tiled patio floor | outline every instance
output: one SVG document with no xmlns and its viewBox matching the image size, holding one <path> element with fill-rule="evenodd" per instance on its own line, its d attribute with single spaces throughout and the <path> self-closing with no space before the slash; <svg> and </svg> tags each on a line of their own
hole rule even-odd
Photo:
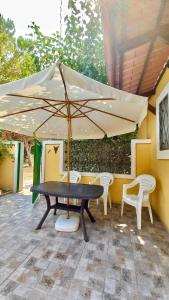
<svg viewBox="0 0 169 300">
<path fill-rule="evenodd" d="M 154 227 L 150 224 L 147 211 L 143 209 L 143 228 L 140 234 L 136 229 L 135 210 L 126 206 L 124 218 L 120 218 L 120 206 L 114 205 L 107 217 L 103 217 L 102 206 L 92 205 L 92 210 L 97 222 L 91 225 L 87 219 L 87 224 L 90 242 L 84 243 L 81 230 L 70 234 L 55 232 L 54 225 L 56 217 L 51 212 L 41 230 L 35 231 L 36 226 L 43 213 L 45 203 L 43 199 L 32 208 L 31 201 L 31 195 L 16 194 L 0 197 L 0 299 L 12 299 L 19 300 L 26 299 L 37 300 L 41 299 L 72 300 L 90 299 L 94 300 L 143 299 L 151 300 L 160 299 L 169 299 L 169 236 L 160 222 L 155 218 Z"/>
</svg>

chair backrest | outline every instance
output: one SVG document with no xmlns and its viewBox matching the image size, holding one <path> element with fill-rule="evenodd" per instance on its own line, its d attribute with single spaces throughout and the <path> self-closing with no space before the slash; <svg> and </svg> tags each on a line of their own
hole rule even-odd
<svg viewBox="0 0 169 300">
<path fill-rule="evenodd" d="M 81 174 L 77 171 L 72 170 L 71 172 L 70 170 L 70 182 L 72 183 L 76 183 L 80 182 L 81 178 Z"/>
<path fill-rule="evenodd" d="M 105 172 L 104 173 L 100 173 L 98 176 L 98 177 L 100 181 L 100 186 L 101 184 L 104 188 L 104 194 L 108 194 L 108 190 L 110 185 L 113 183 L 114 179 L 114 178 L 113 174 Z"/>
<path fill-rule="evenodd" d="M 151 175 L 145 174 L 141 174 L 143 175 L 139 175 L 135 180 L 136 183 L 139 184 L 139 192 L 143 192 L 145 194 L 149 194 L 153 192 L 156 186 L 156 179 Z"/>
</svg>

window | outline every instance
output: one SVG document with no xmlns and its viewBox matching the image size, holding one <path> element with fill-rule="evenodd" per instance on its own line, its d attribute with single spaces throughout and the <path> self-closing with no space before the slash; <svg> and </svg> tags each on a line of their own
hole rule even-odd
<svg viewBox="0 0 169 300">
<path fill-rule="evenodd" d="M 167 84 L 167 85 L 157 100 L 157 120 L 156 124 L 157 128 L 157 158 L 160 159 L 168 159 L 169 157 L 169 84 Z"/>
<path fill-rule="evenodd" d="M 169 108 L 168 99 L 168 95 L 160 102 L 159 107 L 159 116 L 160 134 L 160 150 L 165 150 L 169 149 L 169 128 L 168 124 L 169 116 L 169 111 L 168 106 Z"/>
</svg>

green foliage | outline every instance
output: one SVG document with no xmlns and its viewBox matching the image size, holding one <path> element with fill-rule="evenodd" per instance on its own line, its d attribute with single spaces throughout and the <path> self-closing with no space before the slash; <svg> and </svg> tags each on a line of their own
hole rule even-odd
<svg viewBox="0 0 169 300">
<path fill-rule="evenodd" d="M 0 160 L 5 158 L 8 157 L 12 157 L 12 154 L 10 152 L 10 145 L 8 145 L 4 144 L 1 140 L 0 143 Z"/>
<path fill-rule="evenodd" d="M 5 33 L 9 36 L 14 36 L 15 30 L 14 22 L 8 18 L 6 20 L 1 14 L 0 17 L 0 32 L 4 32 Z"/>
<path fill-rule="evenodd" d="M 107 172 L 119 174 L 130 174 L 131 170 L 131 158 L 130 160 L 131 152 L 131 138 L 129 134 L 126 135 L 114 137 L 115 138 L 105 138 L 101 140 L 87 140 L 79 141 L 77 140 L 71 141 L 71 145 L 70 149 L 71 153 L 70 157 L 71 157 L 71 170 L 77 170 L 81 172 Z M 67 153 L 65 153 L 65 166 L 67 169 Z M 65 149 L 66 152 L 66 146 Z"/>
<path fill-rule="evenodd" d="M 2 15 L 0 17 L 0 83 L 3 83 L 15 80 L 29 75 L 37 71 L 42 70 L 48 67 L 59 59 L 68 66 L 92 78 L 105 83 L 106 81 L 106 76 L 104 56 L 103 45 L 103 38 L 101 24 L 101 17 L 98 2 L 98 0 L 92 0 L 88 1 L 84 0 L 69 0 L 69 12 L 65 19 L 66 30 L 65 31 L 65 35 L 61 38 L 59 32 L 54 32 L 51 36 L 47 36 L 42 33 L 39 26 L 34 22 L 29 26 L 30 32 L 26 37 L 21 36 L 16 39 L 14 35 L 15 31 L 15 27 L 13 21 L 9 19 L 5 20 Z"/>
<path fill-rule="evenodd" d="M 12 146 L 12 144 L 8 144 L 8 145 L 4 143 L 6 140 L 3 136 L 3 132 L 4 131 L 0 130 L 0 160 L 2 160 L 4 158 L 9 157 L 7 156 L 13 157 L 13 156 L 10 151 L 10 149 Z"/>
<path fill-rule="evenodd" d="M 14 22 L 9 19 L 5 20 L 1 14 L 0 19 L 0 83 L 4 83 L 18 79 L 29 75 L 35 72 L 36 71 L 36 67 L 34 63 L 30 54 L 26 53 L 22 53 L 17 46 L 16 39 L 14 36 L 15 31 Z"/>
<path fill-rule="evenodd" d="M 65 64 L 82 73 L 85 75 L 90 77 L 101 82 L 106 83 L 106 72 L 104 56 L 103 42 L 103 38 L 101 20 L 101 16 L 98 1 L 96 0 L 92 0 L 88 1 L 84 0 L 69 0 L 69 14 L 65 18 L 66 26 L 65 37 L 63 43 L 64 47 L 64 51 L 62 59 Z"/>
<path fill-rule="evenodd" d="M 106 75 L 104 55 L 103 44 L 103 39 L 101 23 L 101 17 L 98 2 L 97 0 L 85 1 L 87 0 L 71 0 L 69 3 L 69 12 L 65 19 L 65 35 L 61 38 L 58 32 L 53 33 L 51 36 L 47 36 L 42 33 L 39 26 L 34 22 L 29 26 L 30 32 L 27 36 L 27 38 L 19 37 L 17 41 L 18 48 L 24 53 L 31 55 L 33 61 L 36 66 L 37 71 L 45 69 L 60 59 L 66 65 L 96 80 L 106 83 Z"/>
<path fill-rule="evenodd" d="M 27 33 L 27 38 L 19 37 L 17 41 L 17 44 L 20 50 L 31 55 L 33 61 L 36 66 L 36 71 L 42 70 L 50 66 L 58 60 L 60 43 L 59 44 L 60 39 L 59 34 L 58 32 L 53 33 L 51 36 L 47 36 L 42 33 L 39 26 L 36 25 L 35 22 L 31 22 L 33 23 L 28 27 L 31 31 L 28 35 Z"/>
</svg>

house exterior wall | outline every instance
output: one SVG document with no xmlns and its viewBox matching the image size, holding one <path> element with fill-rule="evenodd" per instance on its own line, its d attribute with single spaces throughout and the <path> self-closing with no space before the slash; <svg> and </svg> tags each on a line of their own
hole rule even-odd
<svg viewBox="0 0 169 300">
<path fill-rule="evenodd" d="M 156 213 L 164 224 L 169 230 L 169 159 L 157 159 L 156 148 L 156 116 L 149 112 L 146 118 L 142 124 L 138 132 L 138 138 L 143 138 L 143 139 L 147 138 L 151 139 L 152 142 L 150 146 L 149 158 L 147 160 L 147 173 L 149 170 L 149 173 L 156 177 L 157 183 L 157 187 L 155 191 L 152 196 L 152 206 Z M 149 101 L 151 105 L 156 106 L 156 101 L 159 96 L 169 81 L 169 69 L 167 68 L 162 77 L 156 88 L 156 91 L 154 95 L 150 97 Z"/>
</svg>

